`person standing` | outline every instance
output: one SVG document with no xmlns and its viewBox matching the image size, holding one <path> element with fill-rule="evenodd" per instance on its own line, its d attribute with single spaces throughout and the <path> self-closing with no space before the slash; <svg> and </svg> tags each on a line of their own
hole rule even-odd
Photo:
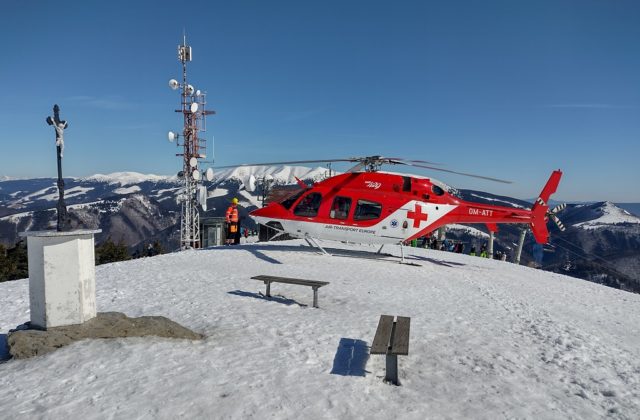
<svg viewBox="0 0 640 420">
<path fill-rule="evenodd" d="M 480 257 L 487 258 L 488 258 L 487 249 L 487 245 L 486 243 L 482 245 L 480 251 Z"/>
<path fill-rule="evenodd" d="M 231 245 L 236 242 L 235 240 L 238 235 L 238 220 L 239 222 L 237 203 L 238 205 L 238 199 L 233 197 L 231 204 L 228 208 L 225 215 L 225 220 L 227 224 L 226 245 Z"/>
</svg>

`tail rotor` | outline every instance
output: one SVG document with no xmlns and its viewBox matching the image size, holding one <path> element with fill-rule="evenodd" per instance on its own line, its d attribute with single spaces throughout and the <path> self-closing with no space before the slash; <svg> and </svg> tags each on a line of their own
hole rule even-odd
<svg viewBox="0 0 640 420">
<path fill-rule="evenodd" d="M 566 208 L 566 203 L 563 203 L 558 205 L 551 210 L 547 212 L 547 216 L 554 222 L 559 229 L 559 230 L 564 232 L 566 229 L 564 225 L 561 221 L 557 216 L 557 214 Z"/>
<path fill-rule="evenodd" d="M 566 203 L 562 203 L 551 209 L 546 212 L 546 216 L 550 219 L 555 223 L 559 230 L 564 232 L 566 229 L 564 225 L 558 217 L 557 214 L 562 211 L 566 208 Z M 541 206 L 548 207 L 547 203 L 540 197 L 535 201 Z"/>
</svg>

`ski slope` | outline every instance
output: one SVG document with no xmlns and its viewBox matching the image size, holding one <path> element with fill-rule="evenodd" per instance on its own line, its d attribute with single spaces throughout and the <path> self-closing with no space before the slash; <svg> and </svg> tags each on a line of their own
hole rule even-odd
<svg viewBox="0 0 640 420">
<path fill-rule="evenodd" d="M 375 248 L 326 242 L 322 243 L 350 256 L 322 256 L 302 246 L 302 240 L 188 251 L 96 267 L 98 311 L 121 311 L 130 316 L 163 315 L 207 337 L 202 341 L 174 341 L 152 337 L 80 342 L 44 356 L 28 360 L 11 360 L 0 364 L 0 405 L 2 418 L 135 418 L 144 419 L 207 418 L 225 419 L 374 418 L 389 417 L 408 419 L 441 418 L 640 418 L 640 296 L 580 280 L 503 262 L 432 250 L 409 248 L 409 260 L 421 266 L 401 265 L 394 261 L 353 258 L 354 254 Z M 366 344 L 371 344 L 380 314 L 411 316 L 409 356 L 399 357 L 401 388 L 383 384 L 384 356 L 366 357 Z M 27 280 L 0 283 L 0 342 L 5 340 L 7 331 L 29 319 Z M 273 283 L 274 300 L 263 299 L 264 284 L 249 278 L 257 273 L 331 281 L 319 291 L 319 309 L 313 309 L 311 288 Z"/>
</svg>

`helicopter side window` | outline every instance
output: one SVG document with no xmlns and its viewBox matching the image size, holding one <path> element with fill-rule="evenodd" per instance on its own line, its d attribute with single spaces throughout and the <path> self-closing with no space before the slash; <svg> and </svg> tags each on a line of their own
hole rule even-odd
<svg viewBox="0 0 640 420">
<path fill-rule="evenodd" d="M 354 216 L 354 220 L 370 220 L 379 218 L 382 212 L 382 204 L 365 200 L 358 200 Z"/>
<path fill-rule="evenodd" d="M 440 196 L 444 194 L 444 190 L 440 187 L 436 185 L 432 185 L 432 191 L 436 196 Z"/>
<path fill-rule="evenodd" d="M 351 198 L 338 196 L 334 200 L 331 208 L 330 215 L 331 219 L 338 219 L 342 220 L 347 219 L 350 209 L 352 200 Z"/>
<path fill-rule="evenodd" d="M 298 216 L 309 217 L 316 217 L 319 209 L 322 197 L 320 193 L 313 192 L 306 195 L 294 209 L 294 214 Z"/>
</svg>

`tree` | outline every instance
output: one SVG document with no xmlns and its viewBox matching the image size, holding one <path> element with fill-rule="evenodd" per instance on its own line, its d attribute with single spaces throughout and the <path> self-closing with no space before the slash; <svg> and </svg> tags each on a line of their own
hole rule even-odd
<svg viewBox="0 0 640 420">
<path fill-rule="evenodd" d="M 96 246 L 95 251 L 95 255 L 96 265 L 119 261 L 130 260 L 131 258 L 127 246 L 121 241 L 116 245 L 109 236 L 102 244 Z"/>
<path fill-rule="evenodd" d="M 4 246 L 0 244 L 0 282 L 4 281 L 24 278 L 28 277 L 27 245 L 23 239 L 13 247 L 8 249 Z"/>
</svg>

